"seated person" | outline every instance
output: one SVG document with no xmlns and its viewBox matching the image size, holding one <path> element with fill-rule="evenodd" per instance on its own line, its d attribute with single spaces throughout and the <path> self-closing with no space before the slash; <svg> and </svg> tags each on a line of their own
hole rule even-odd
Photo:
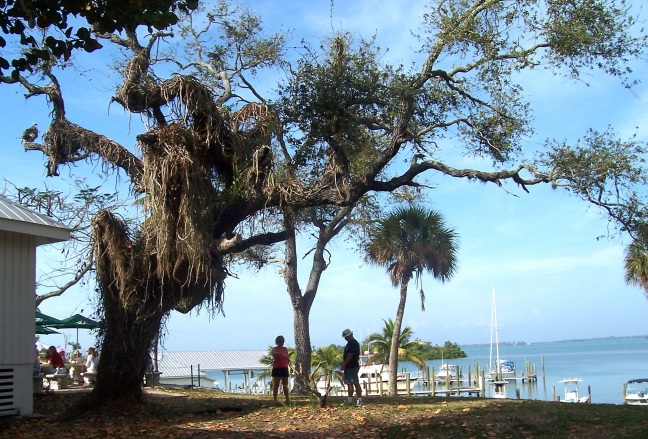
<svg viewBox="0 0 648 439">
<path fill-rule="evenodd" d="M 86 374 L 97 374 L 97 368 L 99 360 L 99 353 L 94 347 L 90 347 L 87 352 L 87 359 L 85 364 L 86 366 Z M 88 384 L 94 384 L 97 379 L 93 376 L 86 377 Z"/>
<path fill-rule="evenodd" d="M 65 374 L 65 364 L 63 359 L 54 346 L 50 346 L 47 350 L 46 357 L 47 362 L 41 366 L 41 371 L 46 374 L 54 374 L 60 371 Z"/>
<path fill-rule="evenodd" d="M 82 354 L 81 353 L 80 347 L 73 351 L 70 357 L 70 361 L 73 363 L 84 363 L 85 361 Z"/>
<path fill-rule="evenodd" d="M 94 347 L 90 347 L 87 352 L 86 368 L 86 372 L 91 373 L 97 373 L 97 367 L 99 359 L 98 351 Z"/>
</svg>

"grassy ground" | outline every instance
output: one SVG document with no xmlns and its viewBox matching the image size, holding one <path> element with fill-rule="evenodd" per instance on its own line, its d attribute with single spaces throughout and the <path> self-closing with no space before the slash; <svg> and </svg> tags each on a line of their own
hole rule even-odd
<svg viewBox="0 0 648 439">
<path fill-rule="evenodd" d="M 158 438 L 395 438 L 648 438 L 648 407 L 599 404 L 568 404 L 555 402 L 464 398 L 406 398 L 368 397 L 363 407 L 341 407 L 342 398 L 329 398 L 328 408 L 319 408 L 313 400 L 296 398 L 288 405 L 274 406 L 268 396 L 235 396 L 212 390 L 158 390 L 146 393 L 146 404 L 103 408 L 99 413 L 88 413 L 73 419 L 61 420 L 61 415 L 84 398 L 81 392 L 62 392 L 42 395 L 35 399 L 35 417 L 0 418 L 0 438 L 128 438 L 133 437 Z"/>
</svg>

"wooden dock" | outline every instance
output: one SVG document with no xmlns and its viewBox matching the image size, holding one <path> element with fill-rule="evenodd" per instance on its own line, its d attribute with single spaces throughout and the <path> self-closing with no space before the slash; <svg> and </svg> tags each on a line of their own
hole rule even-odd
<svg viewBox="0 0 648 439">
<path fill-rule="evenodd" d="M 445 397 L 452 396 L 474 396 L 479 397 L 484 395 L 484 390 L 479 387 L 464 386 L 447 388 L 437 388 L 435 385 L 433 389 L 416 390 L 399 388 L 397 389 L 400 396 L 430 397 L 435 396 Z M 364 389 L 363 392 L 366 396 L 380 396 L 388 394 L 387 393 L 386 385 L 382 391 L 376 390 L 375 386 L 371 389 Z"/>
<path fill-rule="evenodd" d="M 440 378 L 436 376 L 434 368 L 430 368 L 426 371 L 420 372 L 418 374 L 404 373 L 404 380 L 402 374 L 397 383 L 397 393 L 404 396 L 427 397 L 439 396 L 444 397 L 453 396 L 486 397 L 488 384 L 493 379 L 487 379 L 484 370 L 475 362 L 472 374 L 470 365 L 467 369 L 465 377 L 462 370 L 458 368 L 459 378 L 455 377 L 451 379 L 450 377 Z M 503 377 L 504 381 L 528 383 L 537 382 L 536 366 L 527 361 L 521 375 L 507 376 Z M 369 382 L 363 383 L 363 393 L 368 396 L 381 396 L 387 394 L 387 382 L 372 381 L 370 377 Z M 544 378 L 544 358 L 542 368 Z"/>
<path fill-rule="evenodd" d="M 451 396 L 458 396 L 481 397 L 483 393 L 483 389 L 476 387 L 455 387 L 457 388 L 416 391 L 410 391 L 411 396 L 427 397 L 438 396 L 446 397 Z"/>
</svg>

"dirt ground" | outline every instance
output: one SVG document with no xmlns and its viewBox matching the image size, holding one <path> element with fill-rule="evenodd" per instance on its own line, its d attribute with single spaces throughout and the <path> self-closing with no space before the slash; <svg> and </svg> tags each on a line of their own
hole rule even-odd
<svg viewBox="0 0 648 439">
<path fill-rule="evenodd" d="M 69 418 L 70 409 L 78 406 L 87 394 L 81 391 L 56 392 L 35 397 L 35 416 L 0 418 L 0 438 L 128 438 L 132 437 L 155 438 L 336 438 L 629 438 L 648 438 L 648 407 L 597 404 L 568 404 L 555 402 L 466 398 L 365 397 L 363 407 L 342 406 L 343 398 L 329 398 L 327 408 L 319 408 L 315 401 L 305 397 L 294 397 L 290 404 L 275 406 L 269 396 L 232 395 L 212 390 L 150 390 L 146 391 L 145 404 L 108 405 L 99 410 Z"/>
</svg>

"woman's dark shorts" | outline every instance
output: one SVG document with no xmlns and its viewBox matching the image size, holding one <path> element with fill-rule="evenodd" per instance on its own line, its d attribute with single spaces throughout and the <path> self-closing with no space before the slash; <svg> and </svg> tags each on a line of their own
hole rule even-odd
<svg viewBox="0 0 648 439">
<path fill-rule="evenodd" d="M 277 368 L 273 368 L 272 371 L 271 376 L 274 377 L 289 377 L 289 372 L 287 367 L 281 367 Z"/>
</svg>

